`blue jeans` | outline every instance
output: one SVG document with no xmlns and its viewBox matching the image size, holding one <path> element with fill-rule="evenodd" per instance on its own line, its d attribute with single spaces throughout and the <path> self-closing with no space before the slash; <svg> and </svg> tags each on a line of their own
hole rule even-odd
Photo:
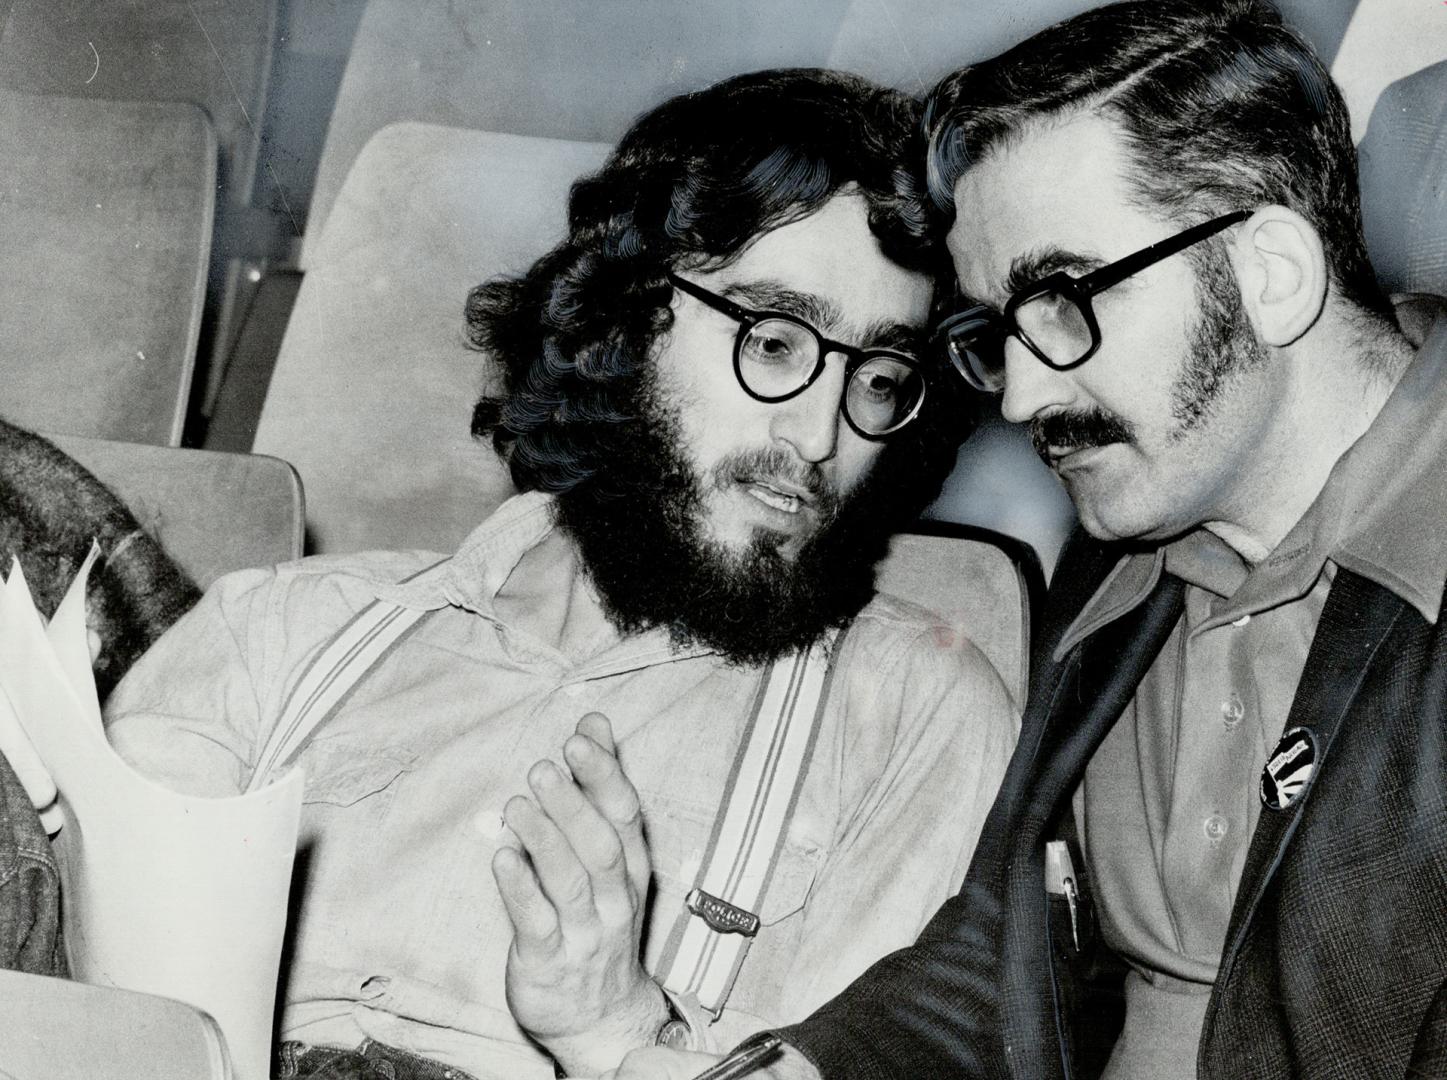
<svg viewBox="0 0 1447 1080">
<path fill-rule="evenodd" d="M 274 1080 L 474 1080 L 469 1073 L 369 1040 L 354 1050 L 310 1046 L 297 1042 L 283 1042 L 277 1050 Z"/>
<path fill-rule="evenodd" d="M 0 754 L 0 968 L 60 977 L 68 975 L 62 940 L 59 872 L 48 838 L 27 795 L 6 759 Z"/>
</svg>

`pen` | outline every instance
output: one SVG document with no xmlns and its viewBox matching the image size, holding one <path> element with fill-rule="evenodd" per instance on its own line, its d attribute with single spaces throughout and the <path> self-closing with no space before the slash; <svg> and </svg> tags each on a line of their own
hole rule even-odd
<svg viewBox="0 0 1447 1080">
<path fill-rule="evenodd" d="M 762 1032 L 746 1039 L 724 1058 L 695 1076 L 692 1080 L 738 1080 L 778 1054 L 782 1045 L 782 1038 L 771 1032 Z"/>
</svg>

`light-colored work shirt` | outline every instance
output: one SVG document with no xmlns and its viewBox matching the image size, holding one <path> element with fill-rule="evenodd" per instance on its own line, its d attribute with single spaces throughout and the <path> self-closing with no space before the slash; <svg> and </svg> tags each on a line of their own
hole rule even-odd
<svg viewBox="0 0 1447 1080">
<path fill-rule="evenodd" d="M 490 872 L 506 799 L 526 791 L 525 772 L 537 759 L 554 758 L 584 712 L 599 710 L 612 720 L 622 765 L 640 792 L 653 863 L 655 891 L 646 924 L 645 964 L 653 971 L 698 868 L 761 671 L 729 664 L 707 649 L 673 649 L 663 631 L 609 638 L 583 659 L 573 659 L 498 617 L 493 600 L 524 554 L 553 530 L 551 499 L 533 493 L 511 499 L 475 531 L 451 560 L 417 552 L 324 557 L 226 577 L 142 659 L 109 701 L 112 743 L 141 770 L 187 792 L 228 795 L 241 789 L 284 699 L 306 663 L 350 616 L 377 597 L 436 612 L 419 625 L 312 738 L 298 759 L 307 776 L 301 839 L 305 886 L 297 908 L 281 1038 L 350 1047 L 369 1037 L 488 1078 L 552 1077 L 552 1066 L 515 1025 L 504 1000 L 504 971 L 511 930 Z M 971 644 L 942 646 L 923 610 L 876 596 L 844 636 L 819 740 L 761 916 L 763 924 L 720 1019 L 690 1016 L 710 1046 L 726 1046 L 757 1029 L 802 1018 L 884 953 L 908 943 L 961 879 L 1017 735 L 1017 718 L 998 674 Z"/>
<path fill-rule="evenodd" d="M 1260 776 L 1283 731 L 1330 586 L 1340 566 L 1395 592 L 1435 623 L 1447 574 L 1447 538 L 1422 535 L 1424 523 L 1439 520 L 1447 489 L 1447 321 L 1439 321 L 1436 336 L 1419 353 L 1366 433 L 1339 459 L 1317 499 L 1279 545 L 1259 564 L 1251 567 L 1218 538 L 1201 529 L 1163 548 L 1123 559 L 1061 640 L 1061 654 L 1087 632 L 1139 605 L 1165 571 L 1186 581 L 1185 611 L 1123 715 L 1093 755 L 1074 807 L 1106 941 L 1132 965 L 1126 981 L 1127 1019 L 1105 1080 L 1139 1080 L 1195 1076 L 1199 1037 L 1252 834 L 1261 815 Z"/>
</svg>

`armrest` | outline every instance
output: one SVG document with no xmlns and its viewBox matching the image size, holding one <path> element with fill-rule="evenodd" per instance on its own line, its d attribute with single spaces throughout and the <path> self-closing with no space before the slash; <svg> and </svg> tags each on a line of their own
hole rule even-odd
<svg viewBox="0 0 1447 1080">
<path fill-rule="evenodd" d="M 234 1076 L 222 1034 L 210 1016 L 191 1006 L 166 998 L 12 971 L 0 971 L 0 1030 L 7 1034 L 0 1046 L 0 1075 L 21 1080 L 138 1080 L 231 1080 Z"/>
</svg>

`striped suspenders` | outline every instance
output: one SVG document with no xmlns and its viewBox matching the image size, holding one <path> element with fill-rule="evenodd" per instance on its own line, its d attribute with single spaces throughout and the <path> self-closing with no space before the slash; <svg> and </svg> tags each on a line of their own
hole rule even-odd
<svg viewBox="0 0 1447 1080">
<path fill-rule="evenodd" d="M 302 747 L 313 731 L 338 710 L 354 687 L 432 611 L 411 609 L 376 599 L 345 624 L 310 662 L 284 703 L 280 718 L 260 755 L 247 788 L 248 792 L 266 785 L 275 770 L 290 760 Z"/>
<path fill-rule="evenodd" d="M 812 647 L 781 658 L 764 673 L 730 773 L 698 876 L 671 931 L 656 979 L 671 992 L 693 996 L 716 1016 L 722 1009 L 760 924 L 757 913 L 768 888 L 817 740 L 841 634 L 832 633 Z M 276 770 L 291 760 L 317 728 L 338 710 L 356 686 L 431 613 L 376 600 L 356 614 L 313 658 L 283 704 L 281 717 L 258 758 L 247 791 L 264 786 Z"/>
<path fill-rule="evenodd" d="M 837 635 L 832 634 L 810 648 L 777 660 L 765 673 L 734 762 L 698 877 L 673 927 L 655 977 L 668 990 L 681 996 L 694 995 L 702 1006 L 717 1016 L 729 995 L 760 922 L 757 914 L 775 869 L 787 826 L 792 817 L 813 753 L 834 668 Z"/>
</svg>

